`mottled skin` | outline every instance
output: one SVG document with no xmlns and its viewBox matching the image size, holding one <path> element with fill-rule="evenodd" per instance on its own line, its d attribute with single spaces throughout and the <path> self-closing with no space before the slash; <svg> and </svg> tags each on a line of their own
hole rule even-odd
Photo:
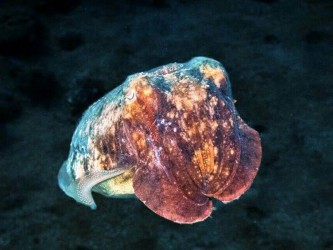
<svg viewBox="0 0 333 250">
<path fill-rule="evenodd" d="M 92 199 L 88 195 L 86 200 L 65 188 L 68 183 L 78 183 L 73 187 L 82 187 L 86 177 L 108 172 L 112 174 L 92 181 L 94 190 L 105 195 L 113 196 L 134 193 L 147 207 L 164 218 L 180 223 L 192 223 L 204 220 L 212 213 L 212 197 L 224 202 L 229 202 L 240 197 L 250 186 L 257 173 L 261 158 L 261 145 L 258 133 L 247 126 L 237 113 L 231 93 L 230 84 L 226 72 L 220 63 L 209 58 L 197 57 L 184 64 L 171 64 L 130 76 L 125 83 L 95 104 L 87 111 L 74 135 L 73 140 L 85 145 L 87 149 L 84 157 L 69 157 L 70 161 L 65 162 L 62 172 L 66 172 L 67 184 L 62 183 L 63 176 L 59 173 L 59 183 L 63 190 L 69 195 L 82 203 L 95 207 Z M 87 138 L 84 143 L 77 138 Z M 129 191 L 121 193 L 125 189 Z"/>
</svg>

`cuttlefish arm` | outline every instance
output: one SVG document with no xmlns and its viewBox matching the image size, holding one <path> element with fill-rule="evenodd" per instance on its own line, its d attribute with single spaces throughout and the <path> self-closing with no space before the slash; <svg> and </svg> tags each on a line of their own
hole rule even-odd
<svg viewBox="0 0 333 250">
<path fill-rule="evenodd" d="M 74 199 L 78 202 L 88 206 L 92 209 L 96 209 L 98 207 L 94 201 L 92 194 L 92 188 L 96 185 L 104 181 L 115 177 L 123 173 L 126 170 L 119 168 L 107 171 L 105 170 L 94 173 L 90 173 L 81 178 L 73 180 L 67 170 L 67 160 L 61 168 L 58 174 L 58 183 L 60 187 L 66 194 Z"/>
</svg>

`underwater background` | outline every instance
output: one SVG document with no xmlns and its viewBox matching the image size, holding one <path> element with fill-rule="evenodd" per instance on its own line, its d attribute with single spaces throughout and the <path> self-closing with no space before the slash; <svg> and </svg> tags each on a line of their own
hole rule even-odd
<svg viewBox="0 0 333 250">
<path fill-rule="evenodd" d="M 333 249 L 333 18 L 333 2 L 329 0 L 130 0 L 119 1 L 58 0 L 2 1 L 0 6 L 0 249 L 64 249 L 77 250 L 100 249 L 317 249 Z M 98 208 L 94 211 L 66 196 L 58 187 L 57 176 L 60 166 L 67 157 L 72 134 L 84 110 L 97 99 L 123 82 L 128 75 L 173 62 L 185 62 L 196 56 L 211 57 L 221 62 L 229 74 L 237 110 L 243 119 L 261 134 L 263 157 L 259 172 L 252 186 L 240 199 L 228 204 L 215 201 L 212 216 L 204 221 L 191 225 L 179 225 L 164 219 L 152 212 L 137 199 L 109 199 L 100 195 L 94 195 Z"/>
</svg>

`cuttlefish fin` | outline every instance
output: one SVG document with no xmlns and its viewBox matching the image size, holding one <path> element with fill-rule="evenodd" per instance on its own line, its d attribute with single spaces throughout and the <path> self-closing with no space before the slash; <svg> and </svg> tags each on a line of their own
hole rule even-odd
<svg viewBox="0 0 333 250">
<path fill-rule="evenodd" d="M 239 128 L 239 141 L 241 149 L 240 160 L 239 165 L 236 171 L 234 178 L 225 190 L 219 194 L 213 196 L 218 199 L 225 203 L 227 203 L 239 198 L 240 196 L 248 190 L 252 183 L 258 171 L 261 160 L 262 153 L 261 144 L 260 138 L 258 132 L 251 128 L 238 116 Z"/>
<path fill-rule="evenodd" d="M 164 171 L 159 168 L 150 169 L 146 166 L 138 166 L 133 181 L 133 186 L 137 197 L 149 208 L 157 214 L 171 221 L 182 224 L 189 224 L 205 220 L 212 212 L 213 208 L 211 199 L 207 198 L 207 202 L 203 204 L 198 204 L 186 197 L 178 187 L 176 183 L 171 183 Z"/>
</svg>

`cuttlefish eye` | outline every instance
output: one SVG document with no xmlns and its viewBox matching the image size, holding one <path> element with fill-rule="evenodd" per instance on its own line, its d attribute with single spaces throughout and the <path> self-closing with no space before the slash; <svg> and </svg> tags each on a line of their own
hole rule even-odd
<svg viewBox="0 0 333 250">
<path fill-rule="evenodd" d="M 69 156 L 59 171 L 58 178 L 59 185 L 66 194 L 83 204 L 96 208 L 91 192 L 95 191 L 109 197 L 124 197 L 135 196 L 158 215 L 178 223 L 193 223 L 204 220 L 212 213 L 213 207 L 212 199 L 214 198 L 225 203 L 238 199 L 251 185 L 258 171 L 261 159 L 261 142 L 258 133 L 247 125 L 240 117 L 235 108 L 229 79 L 225 70 L 219 62 L 205 57 L 196 57 L 185 63 L 174 63 L 129 76 L 125 82 L 89 107 L 83 116 L 73 135 Z"/>
</svg>

